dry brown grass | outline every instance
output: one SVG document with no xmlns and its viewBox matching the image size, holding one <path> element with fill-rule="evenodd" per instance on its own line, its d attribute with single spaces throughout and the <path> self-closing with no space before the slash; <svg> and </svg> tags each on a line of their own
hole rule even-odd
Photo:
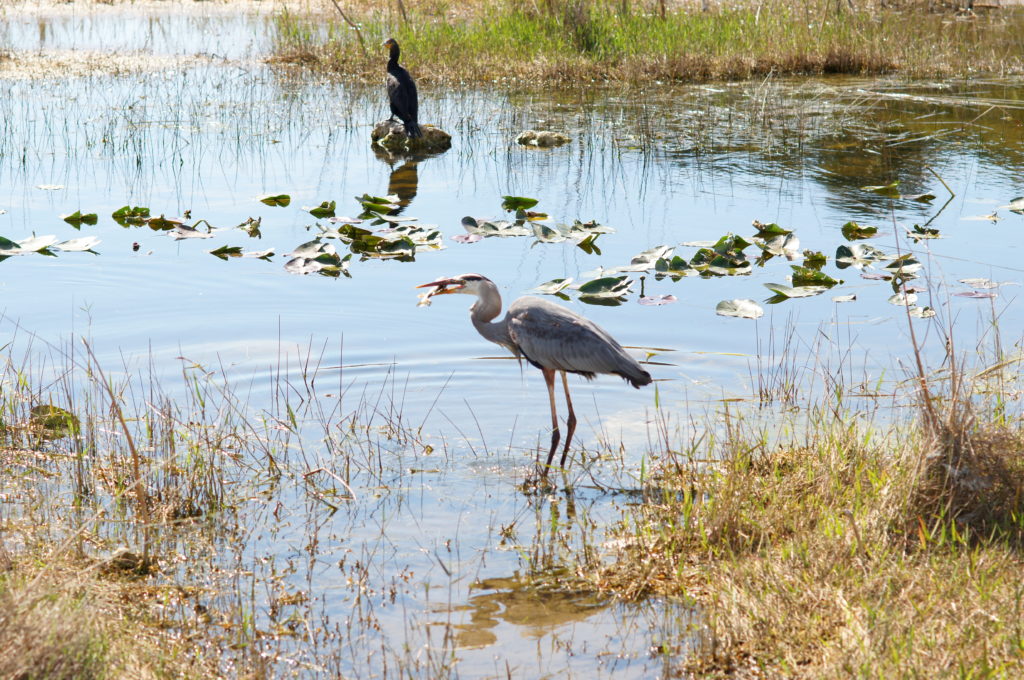
<svg viewBox="0 0 1024 680">
<path fill-rule="evenodd" d="M 681 671 L 694 677 L 896 678 L 901 677 L 1019 677 L 1024 670 L 1024 586 L 1019 576 L 1024 568 L 1024 431 L 1019 420 L 975 416 L 979 401 L 960 393 L 956 398 L 927 396 L 943 427 L 900 423 L 885 435 L 849 425 L 826 409 L 807 415 L 813 424 L 811 445 L 766 450 L 762 440 L 733 435 L 718 465 L 682 463 L 657 481 L 663 500 L 634 508 L 620 528 L 616 560 L 591 574 L 595 586 L 634 598 L 655 594 L 695 598 L 706 623 L 700 650 L 686 660 Z"/>
<path fill-rule="evenodd" d="M 217 666 L 204 658 L 201 651 L 180 636 L 160 624 L 154 599 L 143 595 L 146 589 L 122 570 L 105 568 L 101 564 L 87 560 L 72 560 L 56 551 L 26 550 L 13 559 L 5 555 L 0 584 L 0 678 L 74 680 L 109 678 L 130 678 L 144 680 L 162 678 L 219 677 Z"/>
</svg>

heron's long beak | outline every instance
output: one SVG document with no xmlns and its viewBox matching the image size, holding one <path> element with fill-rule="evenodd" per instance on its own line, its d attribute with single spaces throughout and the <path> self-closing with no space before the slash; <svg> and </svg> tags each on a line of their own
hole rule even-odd
<svg viewBox="0 0 1024 680">
<path fill-rule="evenodd" d="M 428 288 L 432 287 L 436 289 L 430 292 L 430 296 L 456 293 L 465 286 L 465 282 L 459 279 L 448 278 L 444 279 L 440 279 L 436 281 L 419 285 L 415 288 Z"/>
</svg>

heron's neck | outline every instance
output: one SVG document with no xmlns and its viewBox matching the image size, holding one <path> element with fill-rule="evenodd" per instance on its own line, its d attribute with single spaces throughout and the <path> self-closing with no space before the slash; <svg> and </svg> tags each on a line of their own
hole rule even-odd
<svg viewBox="0 0 1024 680">
<path fill-rule="evenodd" d="M 470 309 L 471 321 L 478 332 L 487 340 L 511 349 L 513 344 L 507 329 L 507 320 L 493 321 L 501 312 L 502 303 L 500 295 L 496 289 L 488 287 L 481 290 L 477 300 Z"/>
<path fill-rule="evenodd" d="M 400 48 L 396 45 L 390 48 L 388 65 L 387 63 L 388 68 L 397 67 L 398 65 L 400 53 Z"/>
</svg>

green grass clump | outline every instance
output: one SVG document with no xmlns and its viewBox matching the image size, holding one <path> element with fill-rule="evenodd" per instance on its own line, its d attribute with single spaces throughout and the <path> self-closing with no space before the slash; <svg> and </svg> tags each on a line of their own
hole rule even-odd
<svg viewBox="0 0 1024 680">
<path fill-rule="evenodd" d="M 521 80 L 554 83 L 608 81 L 695 81 L 797 74 L 873 74 L 897 72 L 916 76 L 1020 72 L 1024 66 L 1024 20 L 1010 11 L 966 21 L 953 21 L 951 13 L 935 13 L 918 6 L 901 10 L 836 8 L 836 3 L 744 3 L 716 6 L 705 12 L 682 8 L 664 14 L 627 3 L 592 0 L 554 1 L 539 5 L 506 0 L 498 3 L 470 3 L 455 12 L 426 6 L 410 6 L 407 20 L 368 7 L 351 10 L 349 18 L 361 26 L 359 35 L 336 15 L 317 15 L 283 12 L 277 16 L 273 62 L 299 63 L 357 78 L 379 79 L 383 53 L 377 46 L 390 35 L 404 46 L 404 60 L 420 80 L 439 82 Z M 364 55 L 357 39 L 361 36 L 368 49 Z"/>
</svg>

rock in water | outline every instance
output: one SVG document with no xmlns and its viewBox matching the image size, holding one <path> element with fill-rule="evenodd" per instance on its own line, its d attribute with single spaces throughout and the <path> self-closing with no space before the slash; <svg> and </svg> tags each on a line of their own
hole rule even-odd
<svg viewBox="0 0 1024 680">
<path fill-rule="evenodd" d="M 371 134 L 372 143 L 389 151 L 407 152 L 440 153 L 447 150 L 451 147 L 451 135 L 437 127 L 427 124 L 420 124 L 422 136 L 415 138 L 409 138 L 401 121 L 384 120 L 376 124 Z"/>
<path fill-rule="evenodd" d="M 545 148 L 560 146 L 569 142 L 571 138 L 565 134 L 548 130 L 534 131 L 536 130 L 527 130 L 517 135 L 516 142 L 521 145 Z"/>
</svg>

